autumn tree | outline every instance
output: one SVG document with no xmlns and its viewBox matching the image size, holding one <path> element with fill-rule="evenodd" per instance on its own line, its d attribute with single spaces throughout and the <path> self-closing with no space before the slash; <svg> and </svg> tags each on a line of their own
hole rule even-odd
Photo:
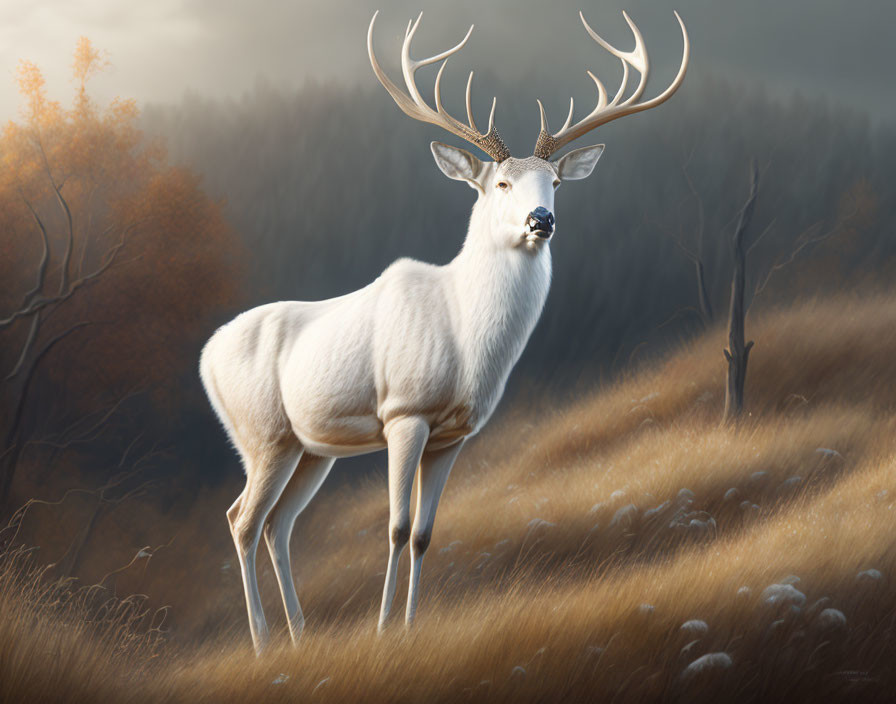
<svg viewBox="0 0 896 704">
<path fill-rule="evenodd" d="M 205 195 L 195 174 L 169 165 L 163 145 L 146 140 L 137 127 L 138 113 L 135 101 L 116 99 L 101 107 L 90 95 L 89 82 L 107 63 L 86 38 L 80 39 L 73 55 L 74 98 L 69 108 L 49 98 L 41 71 L 29 61 L 19 63 L 18 82 L 23 101 L 20 119 L 7 122 L 0 135 L 0 379 L 0 507 L 8 511 L 13 482 L 23 463 L 29 442 L 35 435 L 77 423 L 138 389 L 144 391 L 157 411 L 169 412 L 176 403 L 179 380 L 195 367 L 195 352 L 223 308 L 231 306 L 238 293 L 240 252 L 218 204 Z"/>
</svg>

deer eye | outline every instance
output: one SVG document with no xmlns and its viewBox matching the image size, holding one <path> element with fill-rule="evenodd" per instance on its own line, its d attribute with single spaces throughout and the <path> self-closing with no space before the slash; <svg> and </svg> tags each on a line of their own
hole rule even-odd
<svg viewBox="0 0 896 704">
<path fill-rule="evenodd" d="M 559 187 L 561 185 L 561 181 L 559 180 L 554 180 L 552 185 L 555 189 Z"/>
<path fill-rule="evenodd" d="M 510 184 L 505 181 L 501 181 L 497 183 L 497 187 L 502 190 L 506 190 L 510 188 Z"/>
</svg>

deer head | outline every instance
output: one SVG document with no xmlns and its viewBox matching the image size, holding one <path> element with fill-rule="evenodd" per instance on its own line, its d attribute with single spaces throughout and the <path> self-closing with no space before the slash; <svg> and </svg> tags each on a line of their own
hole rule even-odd
<svg viewBox="0 0 896 704">
<path fill-rule="evenodd" d="M 675 13 L 682 31 L 684 50 L 678 74 L 670 85 L 656 97 L 639 103 L 646 87 L 649 71 L 649 61 L 640 31 L 624 11 L 624 16 L 635 38 L 635 48 L 629 52 L 620 51 L 601 38 L 588 24 L 580 11 L 580 17 L 586 30 L 597 43 L 621 61 L 623 70 L 622 83 L 611 101 L 602 82 L 591 71 L 587 72 L 598 89 L 597 105 L 585 118 L 572 125 L 574 105 L 572 98 L 567 118 L 558 132 L 550 132 L 542 102 L 537 100 L 542 122 L 533 155 L 522 159 L 513 157 L 493 124 L 497 99 L 493 99 L 486 133 L 480 132 L 473 117 L 471 104 L 472 70 L 469 75 L 466 88 L 467 124 L 457 120 L 446 111 L 441 100 L 440 84 L 449 57 L 463 48 L 471 35 L 473 26 L 456 46 L 432 57 L 416 60 L 410 56 L 410 46 L 422 18 L 422 11 L 415 21 L 409 21 L 401 51 L 401 66 L 407 92 L 402 91 L 382 70 L 373 51 L 373 32 L 378 11 L 372 18 L 368 32 L 368 51 L 374 73 L 404 113 L 415 119 L 437 125 L 484 151 L 494 161 L 483 161 L 469 151 L 439 142 L 432 142 L 431 147 L 437 166 L 450 178 L 466 182 L 479 193 L 472 217 L 486 224 L 492 244 L 501 247 L 520 247 L 536 251 L 554 235 L 554 192 L 563 181 L 583 179 L 591 174 L 604 148 L 603 144 L 576 149 L 557 159 L 551 157 L 565 145 L 601 125 L 618 118 L 655 107 L 669 99 L 683 82 L 689 60 L 689 42 L 686 29 L 679 15 Z M 415 75 L 418 68 L 442 61 L 434 87 L 435 109 L 426 103 L 416 86 Z M 625 99 L 630 67 L 638 71 L 640 79 L 634 92 Z"/>
</svg>

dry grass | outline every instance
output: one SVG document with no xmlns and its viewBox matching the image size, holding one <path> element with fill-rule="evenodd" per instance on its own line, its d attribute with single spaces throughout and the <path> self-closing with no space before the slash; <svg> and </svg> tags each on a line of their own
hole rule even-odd
<svg viewBox="0 0 896 704">
<path fill-rule="evenodd" d="M 188 538 L 157 557 L 141 577 L 141 589 L 172 604 L 173 638 L 159 651 L 118 646 L 123 633 L 151 636 L 146 628 L 91 631 L 69 612 L 59 614 L 28 597 L 37 583 L 33 575 L 0 583 L 0 697 L 201 701 L 299 700 L 304 701 L 650 701 L 658 699 L 696 701 L 887 700 L 896 683 L 896 346 L 896 299 L 879 297 L 810 303 L 750 322 L 756 341 L 747 386 L 748 416 L 738 428 L 719 427 L 723 380 L 722 335 L 717 330 L 661 363 L 562 408 L 530 407 L 485 435 L 461 461 L 446 490 L 426 564 L 420 618 L 409 633 L 398 623 L 378 638 L 374 624 L 386 558 L 387 501 L 381 476 L 319 496 L 296 526 L 294 561 L 308 628 L 298 652 L 287 645 L 278 600 L 267 566 L 261 569 L 267 614 L 280 631 L 277 642 L 260 662 L 251 653 L 238 576 L 222 515 L 230 496 L 206 495 L 179 531 Z M 764 604 L 762 590 L 792 575 L 806 600 L 799 609 Z M 727 652 L 732 667 L 688 679 L 681 673 L 697 656 Z M 842 611 L 846 625 L 825 627 L 817 615 L 827 607 Z M 679 630 L 687 619 L 703 619 L 709 631 L 700 637 Z M 868 569 L 880 570 L 881 579 L 856 577 Z"/>
<path fill-rule="evenodd" d="M 10 549 L 0 555 L 0 701 L 15 701 L 26 695 L 28 700 L 45 701 L 62 698 L 72 701 L 96 701 L 98 697 L 109 698 L 119 695 L 123 672 L 140 677 L 148 672 L 164 641 L 162 628 L 166 613 L 147 608 L 145 596 L 136 595 L 120 600 L 100 586 L 78 587 L 74 580 L 57 580 L 50 577 L 48 568 L 37 564 L 28 550 Z"/>
</svg>

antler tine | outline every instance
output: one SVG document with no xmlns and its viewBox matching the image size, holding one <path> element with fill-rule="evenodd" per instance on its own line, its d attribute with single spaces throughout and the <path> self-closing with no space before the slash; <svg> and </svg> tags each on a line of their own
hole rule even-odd
<svg viewBox="0 0 896 704">
<path fill-rule="evenodd" d="M 543 105 L 539 99 L 536 99 L 539 107 L 541 122 L 541 130 L 546 133 L 549 133 L 548 123 Z M 570 106 L 568 114 L 561 131 L 567 129 L 571 123 L 574 109 L 574 99 L 570 97 Z M 592 77 L 598 84 L 601 89 L 603 87 L 598 80 L 589 72 Z"/>
<path fill-rule="evenodd" d="M 465 46 L 471 35 L 475 25 L 471 26 L 462 41 L 452 48 L 428 58 L 415 60 L 410 58 L 409 54 L 410 44 L 422 18 L 422 11 L 418 17 L 406 38 L 403 47 L 403 57 L 407 56 L 408 61 L 412 64 L 414 70 L 420 67 L 432 64 L 445 59 L 456 53 Z"/>
<path fill-rule="evenodd" d="M 690 45 L 686 28 L 678 12 L 674 13 L 681 29 L 683 40 L 682 60 L 676 77 L 664 91 L 650 100 L 638 102 L 646 87 L 649 74 L 649 60 L 642 35 L 627 13 L 622 13 L 635 38 L 635 48 L 629 52 L 620 51 L 601 38 L 590 26 L 580 11 L 581 21 L 592 39 L 622 62 L 623 72 L 621 84 L 612 101 L 607 104 L 607 93 L 601 81 L 589 71 L 588 75 L 593 79 L 598 90 L 598 101 L 593 111 L 574 125 L 570 124 L 571 116 L 557 133 L 551 134 L 547 129 L 543 108 L 539 102 L 542 119 L 542 128 L 537 140 L 534 155 L 546 159 L 566 144 L 601 125 L 618 118 L 655 107 L 669 99 L 679 89 L 688 68 Z M 627 85 L 630 65 L 640 73 L 639 85 L 628 99 L 622 100 Z"/>
<path fill-rule="evenodd" d="M 626 58 L 623 62 L 624 76 L 627 81 L 628 74 L 628 66 L 632 65 L 639 71 L 641 78 L 640 77 L 638 88 L 626 102 L 626 104 L 631 104 L 638 100 L 646 88 L 648 73 L 649 75 L 649 59 L 644 41 L 640 31 L 634 22 L 625 11 L 623 13 L 624 17 L 632 32 L 636 42 L 634 50 L 628 54 Z"/>
<path fill-rule="evenodd" d="M 635 39 L 635 48 L 629 52 L 620 51 L 607 42 L 595 32 L 587 22 L 582 12 L 580 12 L 580 18 L 586 30 L 592 38 L 606 50 L 621 61 L 624 73 L 619 92 L 619 98 L 624 91 L 628 77 L 628 66 L 630 65 L 636 69 L 640 75 L 639 85 L 635 91 L 623 104 L 630 104 L 640 98 L 646 87 L 647 77 L 649 73 L 649 61 L 642 35 L 636 25 L 624 10 L 623 15 L 632 32 Z"/>
<path fill-rule="evenodd" d="M 475 127 L 465 125 L 461 122 L 449 114 L 445 109 L 441 101 L 441 87 L 440 87 L 442 76 L 447 65 L 447 59 L 442 62 L 442 64 L 436 76 L 434 91 L 434 97 L 438 114 L 451 123 L 459 129 L 464 130 L 470 129 L 475 130 Z"/>
<path fill-rule="evenodd" d="M 374 73 L 403 112 L 415 119 L 437 125 L 479 147 L 498 162 L 510 157 L 509 151 L 494 128 L 494 116 L 496 101 L 493 101 L 488 130 L 484 135 L 478 131 L 472 113 L 471 87 L 473 72 L 469 77 L 466 90 L 466 104 L 469 126 L 462 123 L 446 111 L 441 100 L 441 79 L 447 64 L 447 59 L 465 46 L 473 30 L 472 24 L 462 41 L 452 48 L 425 59 L 414 60 L 410 54 L 410 46 L 422 19 L 422 11 L 415 21 L 409 23 L 401 49 L 401 59 L 402 73 L 407 89 L 406 93 L 388 78 L 376 59 L 373 47 L 373 29 L 379 11 L 373 14 L 368 31 L 368 53 Z M 416 86 L 415 75 L 418 68 L 442 61 L 436 77 L 434 90 L 435 110 L 426 103 Z"/>
<path fill-rule="evenodd" d="M 467 82 L 465 94 L 465 101 L 467 114 L 470 127 L 474 130 L 478 132 L 478 130 L 473 115 L 472 109 L 471 92 L 473 76 L 474 73 L 471 69 Z"/>
<path fill-rule="evenodd" d="M 549 133 L 549 128 L 548 123 L 543 105 L 539 98 L 537 99 L 537 103 L 540 111 L 541 129 L 542 132 Z"/>
<path fill-rule="evenodd" d="M 568 129 L 568 128 L 572 121 L 574 109 L 574 100 L 571 96 L 570 101 L 570 106 L 569 110 L 568 115 L 561 129 L 562 130 Z"/>
<path fill-rule="evenodd" d="M 392 82 L 379 65 L 373 50 L 373 30 L 378 11 L 375 11 L 368 30 L 368 38 L 367 38 L 369 58 L 375 75 L 393 99 L 403 112 L 412 117 L 419 120 L 425 120 L 425 118 L 417 105 Z M 409 26 L 406 36 L 410 31 L 410 23 Z"/>
<path fill-rule="evenodd" d="M 598 99 L 596 108 L 592 113 L 593 115 L 595 111 L 602 110 L 607 104 L 608 95 L 604 85 L 597 76 L 590 71 L 586 71 L 587 75 L 594 81 L 598 91 Z M 614 98 L 615 102 L 618 98 L 622 89 L 621 89 Z"/>
<path fill-rule="evenodd" d="M 623 72 L 622 78 L 617 92 L 612 100 L 609 104 L 611 106 L 617 105 L 624 94 L 627 86 L 629 75 L 629 64 L 625 62 L 622 62 Z"/>
</svg>

